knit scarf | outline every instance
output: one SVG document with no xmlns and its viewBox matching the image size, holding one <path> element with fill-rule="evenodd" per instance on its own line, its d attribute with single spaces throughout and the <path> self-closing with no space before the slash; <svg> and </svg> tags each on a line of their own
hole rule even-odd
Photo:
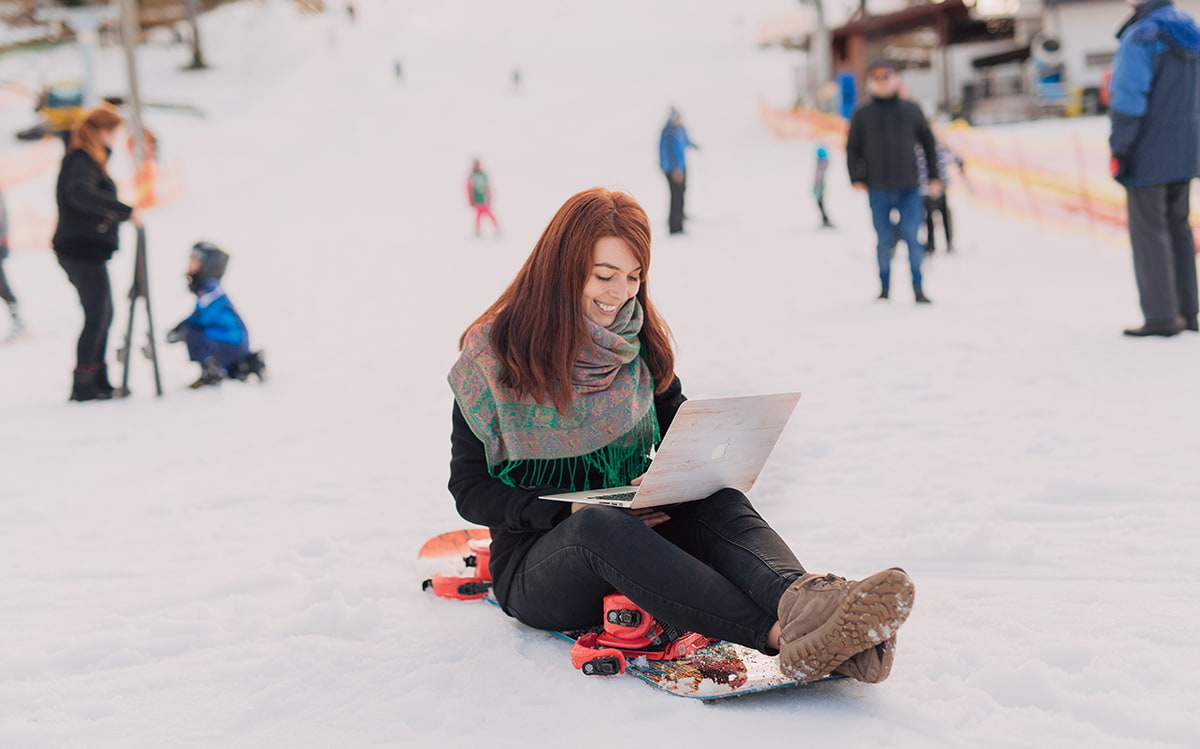
<svg viewBox="0 0 1200 749">
<path fill-rule="evenodd" d="M 654 390 L 651 374 L 641 354 L 639 335 L 644 315 L 636 297 L 625 303 L 612 324 L 604 328 L 588 319 L 588 338 L 578 352 L 572 376 L 574 399 L 566 413 L 559 413 L 554 406 L 516 393 L 501 382 L 502 366 L 490 344 L 490 324 L 479 325 L 467 333 L 462 353 L 448 375 L 449 383 L 462 413 L 475 436 L 483 443 L 489 473 L 510 486 L 550 486 L 579 490 L 624 485 L 647 469 L 650 451 L 660 438 L 653 402 Z M 602 478 L 602 487 L 589 486 L 589 474 L 596 471 Z"/>
</svg>

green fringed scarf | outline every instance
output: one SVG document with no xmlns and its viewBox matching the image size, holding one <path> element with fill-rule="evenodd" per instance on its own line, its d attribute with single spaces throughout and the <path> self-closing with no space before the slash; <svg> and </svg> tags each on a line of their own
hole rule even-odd
<svg viewBox="0 0 1200 749">
<path fill-rule="evenodd" d="M 578 354 L 572 379 L 575 395 L 573 404 L 565 414 L 530 397 L 520 397 L 500 381 L 502 367 L 489 342 L 490 325 L 477 326 L 467 334 L 462 353 L 448 375 L 449 383 L 468 425 L 483 444 L 490 474 L 510 486 L 553 486 L 574 491 L 624 485 L 647 470 L 650 452 L 660 437 L 655 409 L 652 377 L 641 354 L 639 334 L 644 316 L 636 297 L 627 302 L 607 329 L 588 320 L 590 338 Z M 602 476 L 602 487 L 589 486 L 592 471 Z"/>
</svg>

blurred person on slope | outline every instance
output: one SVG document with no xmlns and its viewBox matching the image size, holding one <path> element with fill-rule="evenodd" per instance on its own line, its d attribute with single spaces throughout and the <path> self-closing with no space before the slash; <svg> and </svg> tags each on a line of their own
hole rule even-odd
<svg viewBox="0 0 1200 749">
<path fill-rule="evenodd" d="M 835 672 L 866 682 L 881 682 L 891 672 L 897 631 L 911 609 L 914 585 L 902 570 L 891 568 L 859 581 L 809 573 L 742 492 L 727 488 L 699 501 L 640 510 L 542 500 L 542 494 L 637 484 L 684 399 L 668 328 L 648 296 L 651 231 L 644 209 L 626 194 L 595 187 L 570 197 L 553 217 L 513 282 L 460 337 L 461 355 L 447 377 L 454 395 L 449 488 L 463 519 L 490 528 L 493 593 L 505 612 L 532 627 L 553 630 L 581 629 L 600 623 L 604 597 L 616 589 L 662 623 L 779 655 L 784 672 L 807 681 Z"/>
<path fill-rule="evenodd" d="M 824 199 L 826 188 L 826 179 L 829 163 L 828 152 L 824 144 L 818 144 L 816 151 L 816 166 L 814 180 L 813 194 L 822 220 L 821 228 L 833 228 L 833 224 L 828 217 L 824 204 Z"/>
<path fill-rule="evenodd" d="M 924 292 L 921 268 L 925 249 L 918 236 L 924 213 L 915 148 L 919 146 L 928 154 L 936 153 L 936 143 L 920 107 L 900 95 L 901 82 L 897 65 L 891 60 L 875 60 L 866 69 L 866 86 L 869 96 L 852 114 L 845 151 L 850 178 L 855 189 L 867 192 L 877 239 L 877 258 L 881 288 L 879 299 L 889 299 L 892 251 L 897 233 L 907 244 L 914 299 L 919 303 L 931 302 Z M 930 195 L 941 195 L 940 174 L 933 160 L 928 163 L 928 182 Z M 899 213 L 898 225 L 892 218 L 893 209 Z"/>
<path fill-rule="evenodd" d="M 168 343 L 186 342 L 190 360 L 201 366 L 201 376 L 189 386 L 194 389 L 217 384 L 227 377 L 244 380 L 253 373 L 261 382 L 266 374 L 261 352 L 251 352 L 247 328 L 223 289 L 221 282 L 230 256 L 211 242 L 198 242 L 192 247 L 187 274 L 189 288 L 197 297 L 195 311 L 167 334 Z"/>
<path fill-rule="evenodd" d="M 936 153 L 937 171 L 941 176 L 941 189 L 937 195 L 933 194 L 929 186 L 927 156 L 923 149 L 918 148 L 916 152 L 918 164 L 920 191 L 923 201 L 926 236 L 926 253 L 933 255 L 936 249 L 936 239 L 935 216 L 940 215 L 946 242 L 946 254 L 953 253 L 952 226 L 951 215 L 946 194 L 950 181 L 950 167 L 955 166 L 961 175 L 965 175 L 963 159 L 941 140 L 937 139 Z M 934 122 L 930 121 L 931 129 Z"/>
<path fill-rule="evenodd" d="M 118 227 L 126 219 L 141 226 L 140 211 L 118 200 L 115 183 L 106 170 L 122 120 L 115 110 L 103 105 L 91 111 L 73 130 L 57 181 L 56 192 L 58 219 L 52 245 L 58 261 L 76 290 L 84 313 L 84 326 L 77 342 L 71 401 L 84 401 L 113 398 L 114 389 L 108 379 L 105 358 L 109 331 L 113 317 L 113 301 L 107 263 L 119 246 Z"/>
<path fill-rule="evenodd" d="M 1189 222 L 1190 181 L 1200 175 L 1200 26 L 1169 0 L 1130 0 L 1134 11 L 1118 32 L 1119 45 L 1113 62 L 1111 79 L 1110 138 L 1112 176 L 1126 188 L 1130 240 L 1144 324 L 1124 331 L 1127 336 L 1174 336 L 1182 329 L 1197 331 L 1197 282 L 1194 238 Z"/>
<path fill-rule="evenodd" d="M 482 169 L 480 160 L 474 159 L 471 173 L 468 177 L 466 186 L 469 203 L 475 210 L 475 233 L 477 237 L 481 236 L 482 221 L 485 217 L 491 222 L 494 232 L 499 236 L 499 228 L 498 223 L 491 209 L 492 196 L 490 190 L 490 181 L 488 175 Z"/>
<path fill-rule="evenodd" d="M 3 192 L 0 190 L 0 299 L 4 300 L 8 307 L 11 319 L 11 326 L 7 337 L 12 338 L 18 335 L 23 329 L 24 325 L 19 313 L 19 309 L 17 300 L 9 285 L 4 268 L 4 260 L 8 257 L 9 249 L 7 213 Z"/>
<path fill-rule="evenodd" d="M 684 205 L 687 175 L 687 148 L 700 149 L 691 141 L 682 121 L 681 114 L 678 109 L 672 107 L 669 112 L 668 120 L 661 133 L 659 147 L 660 167 L 667 180 L 669 189 L 669 209 L 668 226 L 670 234 L 678 234 L 684 232 L 685 209 Z"/>
</svg>

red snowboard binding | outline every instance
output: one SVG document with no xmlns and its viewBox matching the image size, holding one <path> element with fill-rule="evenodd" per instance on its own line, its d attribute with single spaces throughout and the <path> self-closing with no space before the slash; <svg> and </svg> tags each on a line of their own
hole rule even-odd
<svg viewBox="0 0 1200 749">
<path fill-rule="evenodd" d="M 571 650 L 572 665 L 586 675 L 613 675 L 623 673 L 626 669 L 628 659 L 643 657 L 649 660 L 673 660 L 684 656 L 716 640 L 694 633 L 683 633 L 670 626 L 664 626 L 622 594 L 612 593 L 604 598 L 604 618 L 603 631 L 584 634 L 577 639 Z"/>
<path fill-rule="evenodd" d="M 467 543 L 471 554 L 463 558 L 464 565 L 468 568 L 474 568 L 475 576 L 447 576 L 436 573 L 433 578 L 425 580 L 422 585 L 423 590 L 432 589 L 436 596 L 461 600 L 472 600 L 481 598 L 491 589 L 492 581 L 489 568 L 490 554 L 490 539 L 472 539 Z"/>
</svg>

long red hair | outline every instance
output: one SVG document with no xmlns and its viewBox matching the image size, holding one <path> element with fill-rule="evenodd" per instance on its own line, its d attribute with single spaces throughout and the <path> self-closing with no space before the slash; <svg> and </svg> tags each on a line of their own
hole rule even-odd
<svg viewBox="0 0 1200 749">
<path fill-rule="evenodd" d="M 641 268 L 641 283 L 636 297 L 643 309 L 642 354 L 654 379 L 656 392 L 663 392 L 674 379 L 674 355 L 669 328 L 650 300 L 648 292 L 651 234 L 648 217 L 640 205 L 628 194 L 594 187 L 570 197 L 555 214 L 509 287 L 469 328 L 491 321 L 490 342 L 502 365 L 504 382 L 523 396 L 531 396 L 564 412 L 573 403 L 572 374 L 577 355 L 588 335 L 582 300 L 584 287 L 593 265 L 593 249 L 600 238 L 615 237 L 625 240 Z"/>
<path fill-rule="evenodd" d="M 123 123 L 121 116 L 109 106 L 101 105 L 93 110 L 73 128 L 68 150 L 78 149 L 86 152 L 102 170 L 106 172 L 108 157 L 107 149 L 100 139 L 100 132 L 110 132 L 120 127 Z"/>
</svg>

